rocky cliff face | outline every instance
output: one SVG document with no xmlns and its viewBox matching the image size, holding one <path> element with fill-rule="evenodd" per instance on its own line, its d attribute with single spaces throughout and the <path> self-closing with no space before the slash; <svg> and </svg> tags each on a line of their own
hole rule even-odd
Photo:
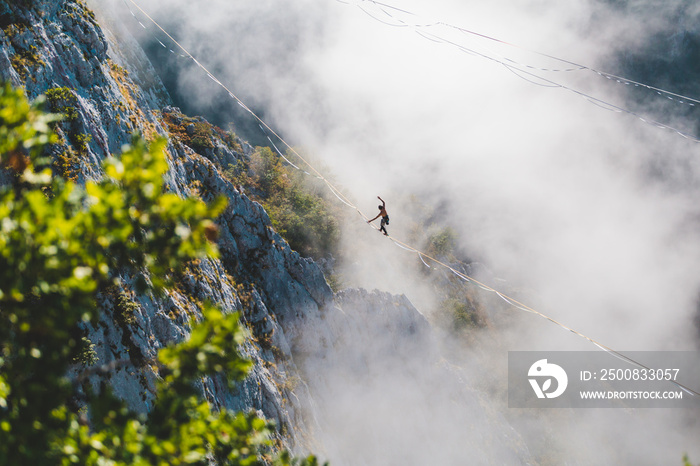
<svg viewBox="0 0 700 466">
<path fill-rule="evenodd" d="M 526 461 L 528 454 L 508 425 L 499 416 L 490 414 L 479 396 L 459 372 L 442 361 L 429 323 L 405 297 L 354 289 L 334 295 L 316 263 L 299 255 L 274 231 L 264 208 L 249 199 L 227 176 L 226 168 L 250 156 L 253 148 L 229 134 L 211 127 L 202 140 L 194 141 L 194 132 L 206 121 L 185 116 L 172 107 L 168 95 L 136 41 L 107 17 L 97 17 L 79 0 L 35 1 L 30 8 L 0 0 L 0 77 L 26 89 L 31 98 L 48 92 L 51 107 L 70 116 L 60 126 L 61 141 L 54 150 L 57 171 L 78 180 L 101 177 L 100 163 L 139 131 L 149 140 L 160 135 L 168 137 L 168 189 L 183 196 L 197 195 L 207 200 L 223 194 L 230 204 L 219 220 L 221 258 L 191 264 L 185 278 L 163 298 L 134 293 L 135 277 L 123 276 L 123 287 L 106 292 L 99 301 L 105 312 L 99 324 L 88 331 L 101 365 L 129 358 L 134 365 L 118 367 L 102 378 L 134 409 L 146 413 L 153 399 L 153 384 L 158 376 L 155 358 L 159 348 L 188 337 L 188 316 L 198 315 L 200 302 L 211 300 L 229 312 L 240 312 L 251 336 L 242 350 L 255 364 L 248 378 L 232 392 L 221 379 L 203 379 L 200 389 L 212 404 L 238 410 L 254 410 L 277 423 L 279 439 L 289 448 L 325 452 L 339 463 L 358 464 L 354 449 L 366 447 L 359 464 L 395 460 L 395 444 L 407 441 L 403 434 L 375 426 L 368 432 L 379 432 L 372 441 L 360 432 L 343 432 L 342 426 L 357 430 L 359 419 L 352 415 L 383 404 L 375 397 L 381 392 L 392 398 L 392 376 L 409 388 L 405 406 L 431 407 L 431 397 L 452 394 L 460 413 L 485 426 L 482 433 L 475 437 L 465 431 L 471 440 L 461 457 L 486 459 L 498 449 L 511 462 Z M 446 446 L 430 432 L 430 410 L 420 408 L 411 423 L 422 422 L 428 439 L 426 453 Z M 425 464 L 424 457 L 412 457 L 408 448 L 401 463 Z M 352 410 L 353 403 L 362 404 L 365 387 L 368 395 L 364 409 Z M 403 405 L 394 400 L 388 404 L 394 409 Z M 382 444 L 389 442 L 393 447 L 382 451 Z M 96 377 L 91 381 L 97 386 L 103 381 Z M 338 399 L 350 404 L 337 407 Z"/>
</svg>

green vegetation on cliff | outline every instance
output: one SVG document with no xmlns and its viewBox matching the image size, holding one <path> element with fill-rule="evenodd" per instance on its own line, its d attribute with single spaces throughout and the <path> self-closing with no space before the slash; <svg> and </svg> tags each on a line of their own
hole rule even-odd
<svg viewBox="0 0 700 466">
<path fill-rule="evenodd" d="M 218 254 L 211 241 L 214 218 L 225 208 L 226 201 L 220 198 L 208 205 L 200 200 L 163 192 L 163 176 L 167 168 L 162 139 L 149 147 L 138 138 L 118 158 L 104 162 L 105 178 L 82 186 L 51 175 L 50 169 L 38 169 L 37 158 L 47 144 L 57 141 L 49 126 L 55 118 L 42 112 L 38 103 L 30 104 L 22 92 L 6 86 L 0 90 L 0 159 L 6 170 L 15 172 L 21 183 L 0 189 L 0 464 L 101 464 L 124 465 L 185 464 L 261 464 L 270 447 L 267 422 L 251 414 L 214 411 L 195 388 L 203 376 L 222 372 L 231 384 L 244 377 L 250 364 L 237 351 L 245 336 L 236 314 L 226 315 L 212 305 L 202 304 L 202 321 L 192 323 L 191 339 L 160 351 L 157 362 L 160 375 L 155 401 L 147 417 L 132 412 L 103 387 L 97 394 L 85 383 L 91 374 L 110 369 L 95 365 L 90 342 L 85 340 L 83 326 L 100 318 L 96 296 L 119 284 L 118 274 L 126 272 L 143 277 L 138 286 L 158 295 L 176 279 L 190 260 Z M 285 454 L 273 461 L 289 465 L 289 456 Z M 316 464 L 312 457 L 302 464 Z M 116 361 L 127 366 L 130 361 Z"/>
<path fill-rule="evenodd" d="M 205 154 L 215 148 L 215 138 L 240 156 L 236 164 L 221 168 L 228 180 L 243 188 L 248 196 L 262 204 L 269 216 L 276 231 L 283 236 L 294 250 L 307 257 L 318 259 L 337 254 L 340 235 L 339 221 L 340 215 L 339 209 L 325 199 L 325 186 L 314 184 L 315 179 L 285 164 L 280 157 L 268 147 L 256 147 L 250 157 L 243 156 L 242 145 L 234 133 L 224 131 L 200 118 L 192 118 L 179 113 L 163 113 L 163 121 L 171 137 L 201 154 Z"/>
</svg>

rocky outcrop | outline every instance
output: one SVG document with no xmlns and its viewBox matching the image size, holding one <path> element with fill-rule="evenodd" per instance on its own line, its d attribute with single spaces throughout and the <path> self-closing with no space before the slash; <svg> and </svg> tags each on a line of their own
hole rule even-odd
<svg viewBox="0 0 700 466">
<path fill-rule="evenodd" d="M 249 377 L 232 392 L 224 380 L 207 379 L 202 382 L 202 391 L 212 404 L 236 410 L 255 410 L 278 424 L 288 446 L 294 446 L 296 433 L 303 430 L 300 402 L 291 394 L 298 376 L 293 359 L 293 348 L 284 331 L 292 333 L 309 316 L 320 316 L 321 310 L 332 302 L 332 294 L 318 266 L 296 254 L 273 229 L 264 208 L 242 195 L 222 171 L 252 150 L 248 144 L 236 140 L 234 149 L 220 138 L 212 137 L 211 148 L 201 154 L 172 137 L 167 149 L 170 168 L 166 181 L 169 189 L 183 196 L 196 195 L 208 200 L 223 194 L 230 204 L 219 220 L 221 260 L 203 260 L 190 266 L 188 274 L 163 298 L 134 293 L 134 277 L 121 277 L 123 286 L 102 295 L 100 304 L 104 311 L 100 323 L 88 331 L 100 365 L 130 360 L 133 365 L 114 364 L 113 370 L 101 379 L 92 377 L 96 389 L 105 379 L 120 398 L 137 411 L 147 413 L 154 397 L 154 383 L 158 376 L 155 360 L 158 349 L 188 337 L 190 316 L 198 316 L 200 302 L 213 301 L 226 311 L 240 313 L 251 334 L 241 350 L 255 363 Z M 174 112 L 167 94 L 137 43 L 120 29 L 102 30 L 93 14 L 81 1 L 37 2 L 31 10 L 0 2 L 5 31 L 0 36 L 0 75 L 17 86 L 24 86 L 30 98 L 54 89 L 62 90 L 53 110 L 73 115 L 58 130 L 63 140 L 54 154 L 74 153 L 80 165 L 78 180 L 100 177 L 100 161 L 114 153 L 138 131 L 147 138 L 168 137 L 168 130 L 162 119 L 163 113 Z M 78 147 L 76 135 L 89 136 L 84 147 Z"/>
</svg>

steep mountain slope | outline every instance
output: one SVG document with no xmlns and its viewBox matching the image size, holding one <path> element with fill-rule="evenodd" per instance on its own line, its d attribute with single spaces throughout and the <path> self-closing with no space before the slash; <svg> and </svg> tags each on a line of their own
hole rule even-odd
<svg viewBox="0 0 700 466">
<path fill-rule="evenodd" d="M 135 277 L 123 277 L 127 287 L 105 295 L 102 302 L 107 317 L 89 335 L 101 364 L 123 359 L 135 361 L 136 369 L 118 369 L 108 376 L 116 393 L 138 411 L 147 411 L 156 372 L 152 363 L 158 348 L 187 336 L 186 316 L 198 313 L 198 302 L 210 299 L 229 311 L 242 311 L 253 335 L 244 350 L 257 364 L 238 394 L 222 393 L 215 381 L 206 381 L 203 387 L 214 403 L 237 409 L 257 409 L 292 435 L 296 430 L 289 428 L 299 422 L 294 405 L 286 406 L 282 399 L 292 398 L 285 392 L 286 366 L 293 368 L 293 362 L 283 362 L 292 355 L 277 318 L 293 321 L 297 316 L 318 311 L 333 298 L 319 269 L 290 250 L 279 236 L 272 231 L 269 219 L 261 207 L 240 194 L 217 169 L 247 154 L 234 152 L 217 138 L 214 148 L 203 156 L 175 141 L 168 147 L 171 170 L 167 186 L 181 195 L 199 195 L 202 189 L 204 198 L 223 193 L 229 200 L 229 207 L 220 220 L 222 260 L 192 264 L 190 275 L 164 300 L 135 295 L 130 285 Z M 17 86 L 24 86 L 32 98 L 51 89 L 61 89 L 61 99 L 50 101 L 54 110 L 72 114 L 58 129 L 63 141 L 55 150 L 57 170 L 65 172 L 67 164 L 78 179 L 99 177 L 100 161 L 129 141 L 131 133 L 138 131 L 150 138 L 167 133 L 160 120 L 158 109 L 168 104 L 167 94 L 156 77 L 150 73 L 148 62 L 137 47 L 111 47 L 122 52 L 108 55 L 108 40 L 92 14 L 81 2 L 45 2 L 30 10 L 4 5 L 3 18 L 7 24 L 2 37 L 3 76 Z M 274 314 L 269 313 L 261 295 L 277 310 Z M 281 359 L 279 371 L 268 369 L 277 359 Z"/>
<path fill-rule="evenodd" d="M 405 297 L 352 289 L 334 296 L 319 266 L 295 252 L 275 230 L 262 206 L 248 198 L 227 175 L 226 168 L 250 157 L 254 148 L 232 135 L 210 125 L 204 119 L 187 117 L 171 106 L 169 96 L 138 44 L 118 25 L 97 17 L 80 0 L 36 1 L 27 6 L 0 1 L 0 77 L 26 89 L 31 98 L 46 93 L 52 110 L 67 115 L 57 129 L 61 139 L 52 152 L 56 172 L 78 180 L 101 178 L 100 161 L 114 153 L 138 131 L 151 141 L 160 135 L 169 137 L 167 189 L 182 196 L 199 196 L 207 201 L 223 194 L 230 204 L 218 220 L 220 259 L 189 264 L 189 273 L 164 298 L 135 293 L 135 282 L 149 277 L 122 276 L 123 286 L 104 293 L 99 302 L 105 312 L 97 327 L 87 329 L 100 365 L 128 359 L 133 364 L 113 367 L 108 374 L 90 378 L 95 389 L 105 380 L 131 408 L 147 414 L 152 401 L 154 381 L 160 376 L 154 359 L 159 348 L 188 337 L 187 316 L 199 315 L 201 303 L 209 299 L 228 312 L 240 311 L 251 336 L 242 350 L 255 364 L 247 379 L 233 391 L 217 378 L 202 379 L 201 390 L 212 404 L 238 410 L 254 410 L 277 423 L 279 442 L 292 449 L 324 452 L 339 463 L 357 464 L 352 450 L 366 447 L 366 440 L 339 427 L 361 425 L 335 404 L 349 387 L 351 393 L 365 392 L 372 397 L 351 399 L 367 411 L 382 405 L 375 393 L 393 389 L 383 368 L 394 367 L 388 374 L 403 380 L 411 396 L 386 413 L 389 418 L 397 408 L 419 405 L 418 416 L 426 431 L 441 432 L 433 429 L 430 411 L 431 397 L 453 396 L 462 428 L 447 438 L 451 443 L 464 438 L 458 461 L 445 450 L 450 446 L 441 435 L 433 434 L 420 454 L 413 453 L 409 435 L 400 428 L 375 437 L 359 462 L 378 465 L 398 458 L 398 447 L 384 448 L 391 439 L 404 439 L 402 463 L 422 464 L 434 453 L 440 451 L 450 463 L 470 459 L 480 464 L 497 457 L 511 463 L 528 462 L 529 454 L 519 437 L 456 369 L 444 364 L 429 323 Z M 453 414 L 437 413 L 439 419 Z"/>
</svg>

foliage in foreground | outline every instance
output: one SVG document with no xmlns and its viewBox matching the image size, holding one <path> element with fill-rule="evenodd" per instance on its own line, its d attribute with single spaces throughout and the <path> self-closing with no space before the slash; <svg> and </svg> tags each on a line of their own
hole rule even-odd
<svg viewBox="0 0 700 466">
<path fill-rule="evenodd" d="M 119 284 L 119 275 L 137 276 L 141 291 L 162 292 L 188 261 L 205 256 L 216 256 L 216 247 L 209 241 L 215 228 L 212 220 L 227 204 L 222 198 L 208 205 L 197 199 L 184 199 L 163 191 L 163 175 L 167 169 L 162 140 L 148 148 L 140 139 L 124 149 L 121 158 L 104 162 L 105 179 L 82 186 L 51 176 L 51 169 L 38 170 L 36 161 L 44 146 L 56 140 L 48 125 L 56 118 L 42 112 L 39 103 L 30 104 L 22 92 L 6 86 L 0 90 L 0 161 L 21 181 L 0 191 L 0 464 L 91 464 L 136 465 L 211 464 L 212 460 L 225 464 L 261 464 L 270 443 L 267 423 L 250 414 L 213 411 L 194 387 L 205 374 L 225 374 L 231 384 L 245 377 L 249 364 L 236 350 L 244 337 L 236 315 L 225 315 L 212 305 L 203 305 L 201 322 L 193 324 L 191 339 L 159 352 L 160 375 L 155 403 L 148 417 L 137 415 L 109 394 L 107 389 L 78 396 L 91 368 L 70 376 L 85 347 L 83 341 L 85 324 L 98 320 L 97 293 Z M 275 460 L 280 464 L 290 464 L 289 454 Z M 301 464 L 316 464 L 311 457 Z"/>
</svg>

